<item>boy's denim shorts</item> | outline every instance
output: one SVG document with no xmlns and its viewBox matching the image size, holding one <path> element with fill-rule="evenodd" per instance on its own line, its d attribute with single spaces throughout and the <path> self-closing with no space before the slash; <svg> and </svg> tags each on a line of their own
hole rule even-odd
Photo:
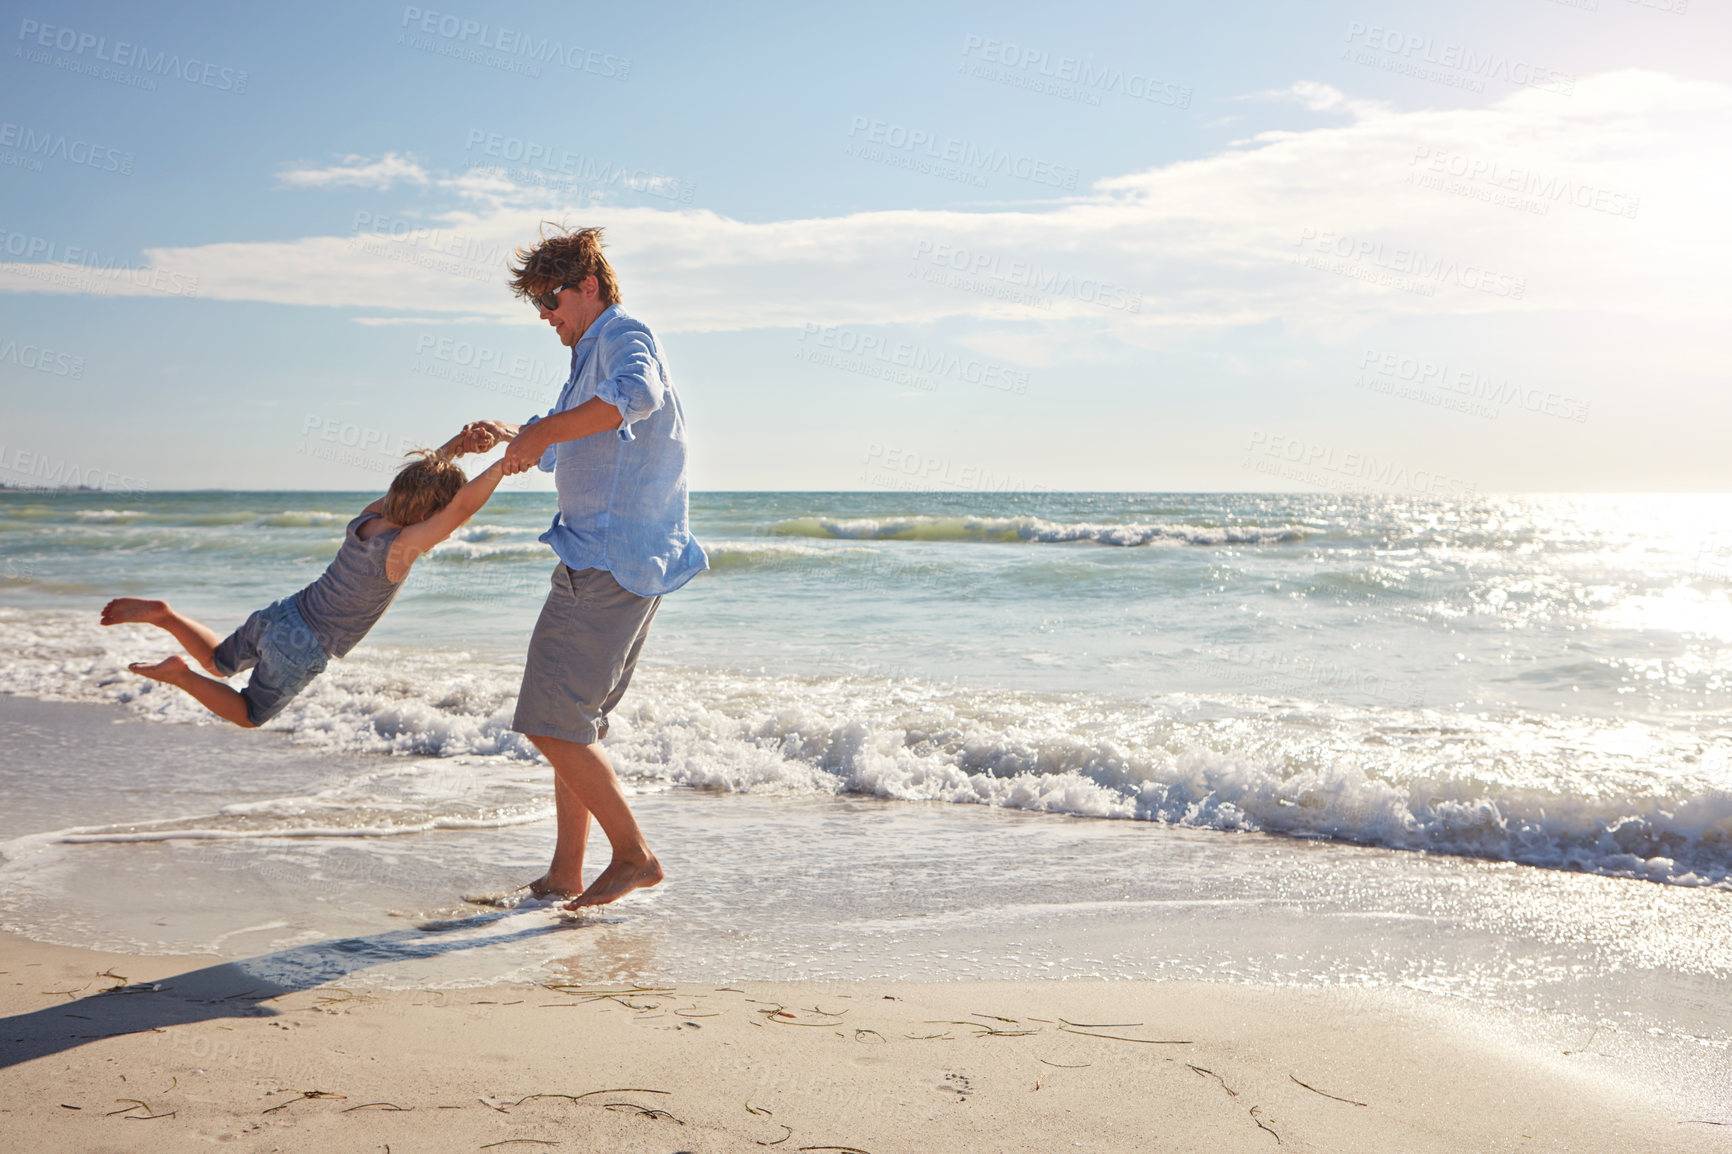
<svg viewBox="0 0 1732 1154">
<path fill-rule="evenodd" d="M 226 677 L 250 668 L 254 670 L 247 686 L 241 690 L 249 721 L 255 726 L 262 726 L 285 708 L 326 666 L 329 658 L 297 609 L 293 597 L 287 597 L 255 612 L 233 633 L 214 648 L 213 663 L 219 673 Z"/>
</svg>

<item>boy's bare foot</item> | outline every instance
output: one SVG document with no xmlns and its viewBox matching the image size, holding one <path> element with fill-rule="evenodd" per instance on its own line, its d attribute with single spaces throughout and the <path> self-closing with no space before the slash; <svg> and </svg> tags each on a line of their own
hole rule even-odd
<svg viewBox="0 0 1732 1154">
<path fill-rule="evenodd" d="M 100 623 L 105 626 L 123 623 L 156 623 L 168 610 L 167 602 L 159 600 L 123 597 L 112 600 L 102 609 Z"/>
<path fill-rule="evenodd" d="M 175 655 L 153 664 L 140 662 L 131 664 L 127 667 L 133 672 L 150 679 L 176 685 L 190 670 L 185 660 L 180 655 Z"/>
<path fill-rule="evenodd" d="M 643 861 L 622 861 L 617 857 L 580 896 L 565 905 L 565 909 L 572 910 L 611 903 L 633 890 L 651 887 L 663 880 L 664 874 L 656 858 L 651 854 Z"/>
</svg>

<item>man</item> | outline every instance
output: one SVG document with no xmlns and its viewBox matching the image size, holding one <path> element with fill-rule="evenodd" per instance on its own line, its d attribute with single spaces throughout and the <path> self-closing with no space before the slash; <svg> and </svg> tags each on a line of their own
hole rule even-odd
<svg viewBox="0 0 1732 1154">
<path fill-rule="evenodd" d="M 527 737 L 554 767 L 558 838 L 549 871 L 528 887 L 537 896 L 568 896 L 567 910 L 604 904 L 662 880 L 662 869 L 641 833 L 601 742 L 607 731 L 607 717 L 625 692 L 662 595 L 678 588 L 708 566 L 705 554 L 689 533 L 685 423 L 659 344 L 646 326 L 621 310 L 616 276 L 601 250 L 601 228 L 544 237 L 533 250 L 518 249 L 511 284 L 515 294 L 532 302 L 572 353 L 571 375 L 552 411 L 519 427 L 496 421 L 476 422 L 510 444 L 503 460 L 508 476 L 536 467 L 555 473 L 559 513 L 543 537 L 561 560 L 534 632 L 512 728 Z M 599 821 L 613 849 L 611 863 L 586 890 L 581 871 L 591 814 Z"/>
</svg>

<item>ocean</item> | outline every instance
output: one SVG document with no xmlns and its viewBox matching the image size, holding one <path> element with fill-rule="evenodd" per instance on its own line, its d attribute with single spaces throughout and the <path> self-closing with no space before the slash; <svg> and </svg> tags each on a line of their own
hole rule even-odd
<svg viewBox="0 0 1732 1154">
<path fill-rule="evenodd" d="M 62 945 L 245 959 L 262 972 L 385 985 L 452 985 L 575 974 L 621 980 L 1181 978 L 1402 989 L 1466 1003 L 1612 1048 L 1723 1069 L 1732 1026 L 1714 991 L 1732 965 L 1732 499 L 1719 496 L 1491 496 L 1449 501 L 1371 495 L 967 492 L 696 493 L 691 520 L 713 568 L 666 599 L 607 744 L 670 881 L 582 919 L 536 903 L 493 912 L 465 901 L 536 877 L 552 848 L 550 771 L 508 726 L 527 641 L 554 561 L 537 537 L 552 517 L 552 494 L 507 491 L 420 563 L 381 626 L 260 733 L 219 727 L 182 693 L 132 676 L 125 665 L 176 651 L 164 632 L 96 624 L 99 606 L 116 595 L 161 596 L 221 632 L 319 574 L 367 492 L 0 493 L 0 926 Z M 597 829 L 590 871 L 606 863 Z"/>
</svg>

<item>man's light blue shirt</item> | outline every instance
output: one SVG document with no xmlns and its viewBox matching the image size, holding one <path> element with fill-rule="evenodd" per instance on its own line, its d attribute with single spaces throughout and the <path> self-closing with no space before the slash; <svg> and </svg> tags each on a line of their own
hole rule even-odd
<svg viewBox="0 0 1732 1154">
<path fill-rule="evenodd" d="M 572 372 L 549 416 L 574 408 L 597 396 L 618 408 L 622 417 L 615 437 L 602 433 L 554 444 L 545 451 L 538 467 L 555 475 L 559 510 L 549 531 L 541 537 L 571 569 L 607 569 L 622 587 L 640 596 L 653 597 L 675 590 L 708 566 L 706 555 L 689 531 L 686 426 L 660 344 L 644 324 L 614 305 L 599 315 L 572 350 Z"/>
</svg>

